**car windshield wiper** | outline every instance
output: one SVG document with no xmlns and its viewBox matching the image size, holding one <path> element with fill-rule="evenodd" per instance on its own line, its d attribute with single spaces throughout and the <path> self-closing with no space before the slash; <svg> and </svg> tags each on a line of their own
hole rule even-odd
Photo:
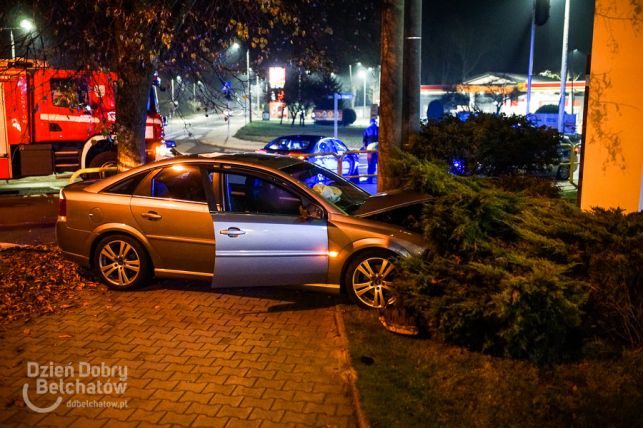
<svg viewBox="0 0 643 428">
<path fill-rule="evenodd" d="M 350 214 L 354 211 L 355 211 L 365 203 L 365 201 L 361 201 L 357 202 L 354 202 L 348 205 L 344 208 L 343 207 L 344 211 L 345 211 Z"/>
</svg>

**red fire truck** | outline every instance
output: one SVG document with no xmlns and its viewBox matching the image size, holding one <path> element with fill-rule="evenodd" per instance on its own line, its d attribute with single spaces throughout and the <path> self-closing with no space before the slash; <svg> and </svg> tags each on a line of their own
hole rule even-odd
<svg viewBox="0 0 643 428">
<path fill-rule="evenodd" d="M 55 69 L 40 61 L 14 61 L 0 60 L 0 179 L 9 179 L 30 176 L 46 175 L 83 168 L 113 165 L 116 159 L 116 143 L 111 133 L 115 120 L 115 103 L 114 84 L 116 77 L 114 73 Z M 151 85 L 149 98 L 145 137 L 148 159 L 153 159 L 162 150 L 167 150 L 163 132 L 163 119 L 159 113 L 156 87 Z"/>
</svg>

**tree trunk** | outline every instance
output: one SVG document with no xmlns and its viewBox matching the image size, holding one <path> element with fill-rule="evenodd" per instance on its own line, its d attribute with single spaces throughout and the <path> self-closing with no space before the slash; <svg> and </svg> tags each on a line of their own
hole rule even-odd
<svg viewBox="0 0 643 428">
<path fill-rule="evenodd" d="M 145 134 L 147 114 L 147 104 L 151 82 L 151 74 L 146 71 L 142 71 L 134 65 L 130 67 L 120 67 L 119 82 L 116 98 L 116 126 L 118 161 L 119 172 L 146 163 L 145 144 Z"/>
<path fill-rule="evenodd" d="M 154 67 L 145 55 L 141 55 L 140 52 L 153 52 L 154 38 L 153 33 L 148 33 L 140 38 L 130 37 L 137 28 L 136 23 L 141 22 L 135 18 L 140 16 L 140 10 L 133 9 L 130 13 L 135 19 L 128 19 L 128 16 L 123 16 L 115 21 L 114 30 L 116 34 L 116 69 L 118 76 L 116 95 L 116 118 L 117 162 L 119 171 L 130 169 L 146 162 L 145 145 L 145 135 L 148 103 L 152 74 Z"/>
<path fill-rule="evenodd" d="M 400 147 L 402 134 L 402 96 L 403 44 L 404 0 L 384 0 L 382 6 L 381 45 L 381 60 L 382 64 L 381 77 L 379 151 L 378 170 L 378 191 L 383 191 L 397 187 L 398 182 L 390 170 L 390 161 L 394 147 Z"/>
</svg>

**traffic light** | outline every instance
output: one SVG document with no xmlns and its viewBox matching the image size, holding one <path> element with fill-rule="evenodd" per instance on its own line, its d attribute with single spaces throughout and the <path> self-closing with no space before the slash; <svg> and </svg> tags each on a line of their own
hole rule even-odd
<svg viewBox="0 0 643 428">
<path fill-rule="evenodd" d="M 535 18 L 535 23 L 537 26 L 541 26 L 545 24 L 549 17 L 550 4 L 550 0 L 535 0 L 534 10 Z"/>
</svg>

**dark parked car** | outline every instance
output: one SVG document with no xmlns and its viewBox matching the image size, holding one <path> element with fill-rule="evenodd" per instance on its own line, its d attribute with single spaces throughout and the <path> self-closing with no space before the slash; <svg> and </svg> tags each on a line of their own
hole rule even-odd
<svg viewBox="0 0 643 428">
<path fill-rule="evenodd" d="M 570 174 L 574 174 L 578 167 L 580 160 L 580 151 L 581 145 L 573 143 L 568 137 L 565 137 L 565 141 L 556 149 L 560 158 L 560 162 L 556 165 L 552 165 L 551 171 L 553 176 L 558 180 L 567 180 L 570 178 Z"/>
<path fill-rule="evenodd" d="M 345 144 L 340 140 L 336 138 L 313 135 L 290 135 L 279 137 L 269 142 L 260 152 L 279 154 L 302 158 L 331 170 L 338 173 L 338 157 L 349 150 Z M 358 154 L 349 154 L 343 157 L 341 176 L 357 176 L 359 173 L 359 158 Z M 313 156 L 316 154 L 325 154 L 327 155 Z"/>
<path fill-rule="evenodd" d="M 330 290 L 344 289 L 353 300 L 364 306 L 380 308 L 396 299 L 391 286 L 398 257 L 421 254 L 426 245 L 416 226 L 427 195 L 403 191 L 370 195 L 352 183 L 324 168 L 292 157 L 249 153 L 211 156 L 201 155 L 178 157 L 145 165 L 100 181 L 74 183 L 61 190 L 56 235 L 57 241 L 65 256 L 85 266 L 92 267 L 103 282 L 111 288 L 123 290 L 146 284 L 152 277 L 167 278 L 207 279 L 215 287 L 281 286 L 304 284 Z"/>
</svg>

